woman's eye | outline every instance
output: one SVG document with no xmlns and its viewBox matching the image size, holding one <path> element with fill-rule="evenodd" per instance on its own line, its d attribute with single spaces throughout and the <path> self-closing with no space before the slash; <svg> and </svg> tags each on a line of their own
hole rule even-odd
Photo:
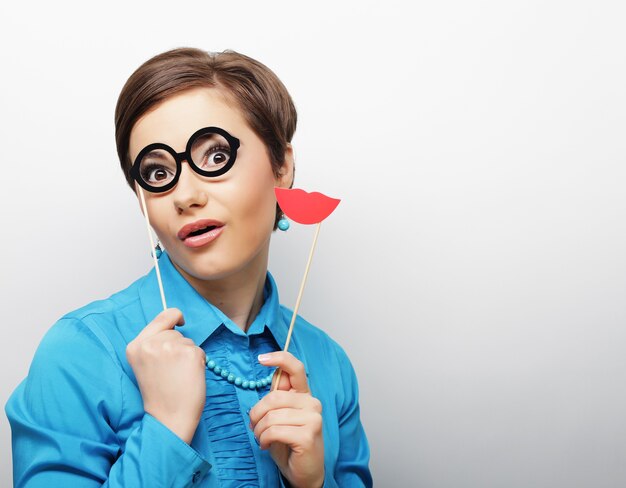
<svg viewBox="0 0 626 488">
<path fill-rule="evenodd" d="M 222 148 L 211 148 L 206 152 L 205 157 L 205 164 L 208 166 L 217 166 L 222 165 L 228 162 L 230 155 L 229 150 Z"/>
<path fill-rule="evenodd" d="M 162 182 L 170 178 L 171 175 L 169 170 L 164 167 L 159 165 L 153 164 L 145 167 L 143 173 L 142 171 L 142 176 L 144 180 L 150 183 L 155 183 Z"/>
<path fill-rule="evenodd" d="M 159 181 L 167 178 L 167 174 L 165 170 L 163 169 L 157 169 L 153 171 L 152 170 L 150 177 L 151 180 Z"/>
<path fill-rule="evenodd" d="M 220 164 L 226 161 L 226 159 L 227 159 L 225 154 L 220 152 L 221 153 L 216 153 L 212 155 L 212 159 L 210 158 L 211 161 L 215 164 Z"/>
</svg>

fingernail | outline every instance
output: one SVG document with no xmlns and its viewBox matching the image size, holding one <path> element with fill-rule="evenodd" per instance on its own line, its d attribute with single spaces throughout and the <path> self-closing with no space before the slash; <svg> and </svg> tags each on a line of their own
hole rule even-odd
<svg viewBox="0 0 626 488">
<path fill-rule="evenodd" d="M 263 363 L 268 361 L 271 360 L 272 356 L 271 354 L 259 354 L 258 357 L 259 362 Z"/>
</svg>

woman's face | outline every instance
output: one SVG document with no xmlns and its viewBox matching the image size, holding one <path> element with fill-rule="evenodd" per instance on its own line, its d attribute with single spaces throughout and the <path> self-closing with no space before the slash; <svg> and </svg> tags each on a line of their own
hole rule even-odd
<svg viewBox="0 0 626 488">
<path fill-rule="evenodd" d="M 287 152 L 281 178 L 274 176 L 265 145 L 247 124 L 235 104 L 226 99 L 222 92 L 214 88 L 195 88 L 170 97 L 140 118 L 131 130 L 129 147 L 131 162 L 145 146 L 155 142 L 165 143 L 178 152 L 183 152 L 190 136 L 200 128 L 212 126 L 222 128 L 241 141 L 233 167 L 224 174 L 211 179 L 195 173 L 187 162 L 183 162 L 180 177 L 175 187 L 163 193 L 144 192 L 150 223 L 176 266 L 188 279 L 219 280 L 239 273 L 252 274 L 265 271 L 270 238 L 274 224 L 276 203 L 273 187 L 277 186 L 288 187 L 292 180 L 293 163 L 291 147 Z M 184 237 L 192 228 L 206 226 L 215 228 L 195 236 Z M 140 186 L 134 185 L 139 198 Z"/>
</svg>

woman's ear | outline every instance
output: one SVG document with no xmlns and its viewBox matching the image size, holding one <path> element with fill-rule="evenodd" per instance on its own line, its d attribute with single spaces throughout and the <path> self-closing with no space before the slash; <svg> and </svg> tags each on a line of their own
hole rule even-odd
<svg viewBox="0 0 626 488">
<path fill-rule="evenodd" d="M 276 179 L 276 186 L 284 188 L 291 188 L 294 180 L 295 164 L 295 159 L 293 147 L 291 143 L 287 143 L 285 152 L 284 161 L 279 171 L 279 175 Z"/>
</svg>

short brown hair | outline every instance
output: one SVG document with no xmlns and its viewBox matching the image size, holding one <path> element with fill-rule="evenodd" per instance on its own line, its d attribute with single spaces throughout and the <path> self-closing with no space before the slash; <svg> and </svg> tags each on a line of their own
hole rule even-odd
<svg viewBox="0 0 626 488">
<path fill-rule="evenodd" d="M 278 176 L 283 165 L 285 151 L 296 129 L 297 115 L 294 104 L 285 86 L 269 68 L 254 59 L 231 50 L 215 53 L 193 48 L 176 48 L 157 55 L 143 63 L 129 78 L 121 90 L 115 109 L 115 135 L 118 155 L 122 170 L 130 187 L 134 190 L 134 181 L 130 173 L 132 162 L 129 155 L 130 132 L 139 118 L 156 105 L 174 94 L 196 87 L 211 87 L 220 88 L 237 103 L 247 123 L 265 144 L 274 174 Z M 277 206 L 277 215 L 274 229 L 280 216 L 280 211 Z"/>
</svg>

